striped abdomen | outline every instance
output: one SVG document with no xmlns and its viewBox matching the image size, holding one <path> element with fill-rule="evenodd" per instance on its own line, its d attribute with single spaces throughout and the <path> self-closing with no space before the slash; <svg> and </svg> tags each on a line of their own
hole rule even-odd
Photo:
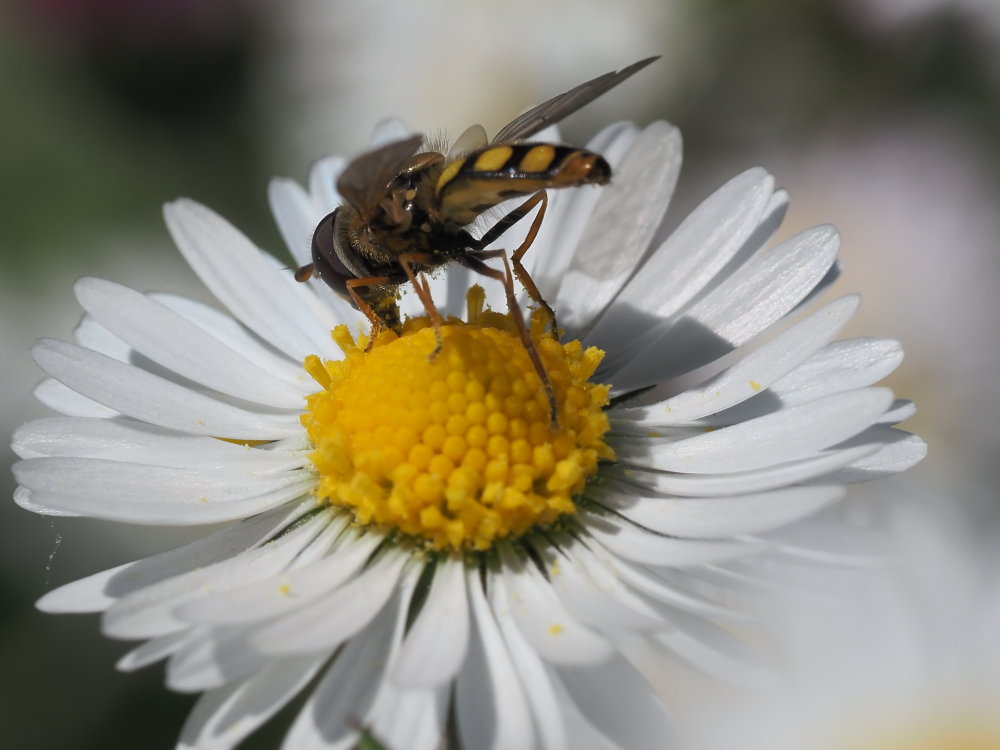
<svg viewBox="0 0 1000 750">
<path fill-rule="evenodd" d="M 530 195 L 542 189 L 570 187 L 591 184 L 607 184 L 611 175 L 610 167 L 604 158 L 594 152 L 565 146 L 526 143 L 520 144 L 491 146 L 471 153 L 445 166 L 434 186 L 441 220 L 447 224 L 465 226 L 486 210 L 510 198 Z"/>
</svg>

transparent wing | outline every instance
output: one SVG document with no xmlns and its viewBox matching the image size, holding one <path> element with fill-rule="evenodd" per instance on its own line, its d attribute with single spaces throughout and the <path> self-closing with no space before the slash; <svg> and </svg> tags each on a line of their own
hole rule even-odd
<svg viewBox="0 0 1000 750">
<path fill-rule="evenodd" d="M 487 146 L 489 142 L 486 132 L 482 125 L 474 124 L 461 133 L 450 148 L 447 155 L 448 160 L 454 159 Z"/>
<path fill-rule="evenodd" d="M 620 71 L 608 73 L 580 85 L 537 106 L 518 117 L 502 129 L 493 139 L 493 143 L 507 143 L 528 138 L 550 124 L 558 122 L 573 112 L 581 108 L 659 58 L 658 56 L 644 59 Z"/>
<path fill-rule="evenodd" d="M 387 185 L 404 170 L 425 139 L 420 133 L 405 139 L 391 142 L 374 150 L 362 154 L 349 163 L 337 180 L 336 186 L 339 193 L 358 213 L 363 218 L 368 218 L 372 212 L 385 197 Z"/>
</svg>

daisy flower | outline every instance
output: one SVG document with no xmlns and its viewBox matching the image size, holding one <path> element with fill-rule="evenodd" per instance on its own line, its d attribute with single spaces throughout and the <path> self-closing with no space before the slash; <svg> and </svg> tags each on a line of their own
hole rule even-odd
<svg viewBox="0 0 1000 750">
<path fill-rule="evenodd" d="M 126 671 L 166 658 L 169 687 L 203 694 L 181 733 L 180 748 L 231 748 L 311 683 L 310 693 L 287 735 L 287 748 L 351 747 L 367 734 L 388 748 L 437 748 L 444 737 L 463 748 L 592 747 L 664 748 L 674 734 L 668 710 L 639 668 L 663 656 L 730 679 L 754 680 L 735 626 L 746 617 L 727 600 L 727 586 L 745 575 L 734 561 L 759 554 L 830 559 L 835 553 L 813 515 L 842 498 L 845 484 L 899 472 L 923 457 L 923 442 L 891 426 L 913 411 L 876 382 L 900 364 L 900 345 L 884 338 L 833 341 L 859 304 L 847 296 L 807 313 L 804 306 L 836 276 L 837 232 L 825 225 L 770 246 L 788 201 L 763 169 L 750 169 L 712 194 L 664 240 L 660 228 L 681 164 L 678 131 L 661 121 L 641 130 L 630 124 L 611 125 L 588 144 L 612 163 L 615 178 L 609 187 L 553 191 L 549 212 L 525 263 L 567 334 L 558 341 L 535 315 L 530 331 L 553 384 L 560 420 L 551 423 L 547 398 L 494 281 L 479 288 L 462 268 L 449 268 L 430 282 L 431 294 L 448 320 L 436 357 L 434 330 L 411 299 L 403 332 L 384 334 L 367 347 L 364 317 L 322 285 L 296 283 L 290 271 L 211 210 L 187 199 L 166 206 L 166 224 L 184 257 L 228 313 L 175 295 L 141 293 L 108 281 L 83 278 L 74 290 L 86 313 L 71 342 L 40 340 L 32 354 L 49 377 L 37 388 L 37 398 L 63 415 L 26 424 L 14 436 L 18 504 L 35 512 L 147 524 L 221 525 L 196 542 L 65 585 L 39 600 L 46 612 L 100 612 L 107 636 L 144 641 L 118 663 Z M 345 160 L 332 157 L 315 165 L 307 189 L 285 179 L 271 184 L 271 209 L 297 263 L 306 263 L 312 229 L 340 200 L 333 187 Z M 403 126 L 388 121 L 376 131 L 375 144 L 406 136 Z M 516 227 L 500 241 L 510 250 L 526 229 Z"/>
</svg>

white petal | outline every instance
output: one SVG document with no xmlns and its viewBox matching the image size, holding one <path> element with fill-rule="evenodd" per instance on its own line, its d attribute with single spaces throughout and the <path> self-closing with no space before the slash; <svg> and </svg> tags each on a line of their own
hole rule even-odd
<svg viewBox="0 0 1000 750">
<path fill-rule="evenodd" d="M 686 316 L 705 325 L 717 335 L 734 344 L 744 343 L 782 317 L 805 297 L 815 286 L 834 262 L 839 245 L 839 236 L 832 226 L 824 225 L 805 230 L 771 249 L 756 253 L 750 260 L 703 299 L 693 305 Z"/>
<path fill-rule="evenodd" d="M 552 202 L 552 215 L 546 217 L 536 241 L 538 248 L 533 247 L 525 256 L 526 266 L 545 298 L 558 305 L 557 294 L 567 269 L 572 261 L 581 238 L 585 233 L 589 219 L 604 191 L 602 187 L 590 186 L 585 188 L 554 191 L 550 198 Z M 640 131 L 630 123 L 620 122 L 606 127 L 588 143 L 587 148 L 601 154 L 615 169 L 638 137 Z M 572 289 L 566 289 L 564 295 L 572 295 Z"/>
<path fill-rule="evenodd" d="M 634 123 L 626 121 L 619 121 L 607 125 L 595 134 L 585 145 L 588 150 L 601 154 L 613 168 L 619 167 L 625 156 L 637 140 L 642 131 Z"/>
<path fill-rule="evenodd" d="M 383 537 L 376 533 L 359 536 L 353 531 L 349 531 L 347 537 L 332 554 L 313 564 L 283 572 L 275 577 L 207 595 L 187 602 L 176 610 L 176 614 L 183 619 L 206 624 L 232 624 L 249 623 L 277 616 L 311 604 L 353 577 L 368 559 Z M 322 544 L 322 537 L 330 533 L 341 533 L 343 526 L 335 521 L 309 548 Z"/>
<path fill-rule="evenodd" d="M 915 404 L 911 401 L 903 399 L 897 399 L 892 406 L 879 420 L 879 424 L 890 426 L 894 425 L 913 417 L 917 412 Z"/>
<path fill-rule="evenodd" d="M 105 610 L 119 598 L 115 594 L 107 592 L 108 584 L 120 573 L 136 563 L 128 563 L 92 575 L 64 585 L 47 593 L 37 601 L 36 605 L 41 611 L 55 614 L 100 612 Z"/>
<path fill-rule="evenodd" d="M 620 409 L 611 413 L 614 426 L 628 428 L 633 424 L 644 427 L 659 425 L 678 425 L 715 413 L 751 398 L 800 365 L 835 337 L 857 309 L 860 299 L 856 294 L 835 301 L 789 329 L 752 353 L 733 366 L 699 386 L 659 403 L 644 407 Z"/>
<path fill-rule="evenodd" d="M 245 520 L 183 546 L 145 559 L 100 572 L 60 587 L 44 595 L 35 605 L 42 611 L 52 613 L 98 612 L 106 609 L 122 596 L 154 583 L 233 556 L 260 543 L 295 520 L 305 509 L 280 509 Z"/>
<path fill-rule="evenodd" d="M 321 216 L 329 213 L 343 202 L 342 198 L 337 191 L 336 182 L 347 163 L 345 158 L 338 156 L 329 156 L 315 162 L 310 169 L 308 187 L 313 200 L 317 203 L 321 211 Z"/>
<path fill-rule="evenodd" d="M 189 200 L 180 200 L 166 206 L 164 213 L 168 228 L 175 242 L 190 265 L 213 294 L 244 324 L 276 348 L 299 362 L 312 353 L 335 359 L 337 350 L 329 335 L 332 320 L 320 321 L 305 298 L 312 291 L 294 280 L 290 271 L 281 272 L 274 260 L 255 247 L 245 236 L 208 208 Z"/>
<path fill-rule="evenodd" d="M 344 585 L 317 601 L 282 616 L 273 623 L 262 625 L 251 637 L 252 644 L 263 653 L 275 655 L 312 653 L 331 650 L 355 635 L 377 617 L 395 590 L 410 556 L 402 552 L 390 551 L 380 558 L 371 563 L 367 569 Z"/>
<path fill-rule="evenodd" d="M 409 689 L 400 687 L 389 679 L 382 679 L 371 706 L 366 712 L 355 717 L 355 725 L 365 727 L 377 742 L 387 747 L 404 747 L 416 750 L 434 750 L 439 747 L 445 731 L 451 686 L 446 684 L 433 688 Z M 404 576 L 393 602 L 394 629 L 391 641 L 382 665 L 392 665 L 398 657 L 409 617 L 413 594 L 422 572 L 413 565 Z"/>
<path fill-rule="evenodd" d="M 369 142 L 369 150 L 372 150 L 380 146 L 406 138 L 414 133 L 412 130 L 398 118 L 394 117 L 388 117 L 377 122 L 372 132 Z"/>
<path fill-rule="evenodd" d="M 561 285 L 555 303 L 567 326 L 583 328 L 608 305 L 634 271 L 636 265 L 646 252 L 673 193 L 680 166 L 681 139 L 676 129 L 661 120 L 652 124 L 644 130 L 616 170 L 613 182 L 603 191 Z"/>
<path fill-rule="evenodd" d="M 271 208 L 283 237 L 299 267 L 312 263 L 312 237 L 319 223 L 333 209 L 327 201 L 334 200 L 334 206 L 341 202 L 331 181 L 329 188 L 321 190 L 319 199 L 306 193 L 298 183 L 285 179 L 275 179 L 270 182 L 268 192 Z M 352 328 L 365 319 L 347 300 L 335 293 L 323 281 L 314 279 L 307 284 L 323 302 L 324 306 L 332 309 L 333 317 Z M 332 159 L 321 162 L 320 172 L 335 168 L 338 174 L 343 165 L 343 159 Z"/>
<path fill-rule="evenodd" d="M 612 743 L 614 747 L 632 750 L 662 750 L 680 746 L 672 720 L 663 703 L 647 680 L 620 655 L 616 655 L 606 663 L 596 667 L 558 668 L 556 672 L 563 687 L 586 722 Z"/>
<path fill-rule="evenodd" d="M 193 693 L 216 689 L 228 684 L 245 680 L 261 670 L 271 661 L 249 646 L 247 638 L 249 631 L 245 628 L 213 628 L 197 626 L 181 631 L 188 636 L 180 649 L 176 651 L 167 662 L 165 683 L 172 690 L 185 693 Z"/>
<path fill-rule="evenodd" d="M 666 577 L 667 571 L 674 573 L 673 569 L 632 564 L 620 559 L 609 559 L 607 564 L 614 569 L 624 582 L 641 594 L 654 600 L 696 615 L 725 622 L 744 623 L 751 619 L 746 612 L 726 606 L 691 591 Z M 681 575 L 689 576 L 689 572 L 685 571 Z M 611 558 L 606 552 L 604 557 Z"/>
<path fill-rule="evenodd" d="M 834 342 L 816 354 L 801 366 L 774 384 L 771 390 L 786 404 L 802 403 L 828 394 L 870 385 L 889 375 L 903 360 L 903 351 L 899 342 L 889 339 L 861 338 Z"/>
<path fill-rule="evenodd" d="M 688 309 L 710 294 L 734 274 L 740 271 L 764 246 L 779 228 L 788 205 L 788 196 L 783 190 L 776 190 L 764 203 L 764 208 L 754 224 L 746 224 L 738 235 L 744 239 L 738 248 L 723 247 L 723 258 L 717 258 L 709 253 L 699 253 L 702 261 L 690 286 L 680 293 L 684 295 L 683 304 L 670 304 L 668 310 L 674 311 L 672 315 L 663 315 L 656 324 L 644 318 L 637 320 L 634 312 L 621 318 L 625 328 L 619 325 L 614 341 L 614 346 L 597 371 L 598 379 L 617 371 L 643 350 L 655 345 L 658 338 L 666 335 L 679 320 L 684 326 Z M 747 180 L 749 188 L 763 189 L 760 195 L 762 199 L 773 187 L 773 178 L 763 170 L 752 169 L 736 180 Z M 625 313 L 636 307 L 628 295 L 622 293 L 611 307 L 624 306 Z M 695 368 L 698 363 L 678 361 L 677 372 L 685 374 Z M 679 242 L 677 251 L 686 257 L 695 251 Z M 744 208 L 756 213 L 757 204 L 753 202 L 753 196 L 743 195 L 752 202 Z M 669 284 L 673 274 L 668 270 L 663 274 L 665 283 Z M 648 274 L 644 266 L 637 271 L 637 276 Z M 648 403 L 643 395 L 634 402 Z M 704 228 L 711 230 L 712 224 L 709 220 Z M 752 222 L 752 214 L 744 219 Z M 650 263 L 659 255 L 653 254 Z M 666 241 L 673 242 L 673 235 Z"/>
<path fill-rule="evenodd" d="M 124 462 L 194 469 L 204 467 L 262 475 L 269 472 L 280 472 L 302 467 L 306 459 L 301 454 L 288 451 L 259 449 L 206 437 L 183 435 L 138 422 L 88 418 L 66 418 L 59 417 L 33 421 L 19 427 L 14 434 L 11 448 L 22 458 L 50 457 L 54 456 L 109 459 Z"/>
<path fill-rule="evenodd" d="M 689 498 L 651 495 L 639 497 L 620 486 L 609 486 L 591 494 L 597 501 L 636 524 L 657 533 L 673 536 L 699 538 L 723 538 L 737 535 L 762 532 L 801 519 L 841 499 L 847 492 L 842 486 L 815 485 L 807 487 L 789 487 L 761 493 L 711 498 Z"/>
<path fill-rule="evenodd" d="M 315 478 L 309 471 L 302 469 L 277 475 L 254 476 L 247 471 L 197 470 L 153 466 L 90 458 L 37 458 L 18 462 L 13 468 L 15 476 L 20 483 L 32 490 L 34 499 L 41 504 L 98 518 L 141 523 L 205 524 L 247 517 L 307 495 L 315 484 Z"/>
<path fill-rule="evenodd" d="M 181 376 L 215 390 L 255 403 L 293 409 L 304 409 L 304 391 L 290 389 L 287 384 L 249 361 L 201 328 L 144 295 L 125 286 L 94 278 L 83 278 L 75 284 L 75 292 L 82 306 L 109 330 L 146 358 Z"/>
<path fill-rule="evenodd" d="M 328 511 L 331 517 L 331 522 L 302 553 L 298 555 L 288 568 L 289 571 L 293 571 L 311 566 L 348 543 L 356 539 L 358 534 L 345 535 L 342 531 L 352 523 L 350 514 L 331 507 Z M 355 532 L 362 531 L 355 528 Z"/>
<path fill-rule="evenodd" d="M 728 631 L 704 619 L 673 609 L 667 617 L 670 627 L 651 637 L 698 670 L 720 681 L 749 688 L 759 687 L 768 679 L 765 671 L 759 666 L 760 654 Z"/>
<path fill-rule="evenodd" d="M 210 563 L 198 567 L 198 558 L 193 556 L 191 560 L 178 559 L 178 555 L 162 555 L 158 567 L 151 564 L 156 558 L 146 561 L 147 575 L 159 582 L 147 584 L 121 597 L 104 615 L 101 626 L 106 635 L 123 639 L 156 637 L 184 629 L 189 625 L 175 617 L 173 612 L 179 604 L 206 591 L 229 588 L 271 576 L 288 565 L 303 548 L 310 543 L 329 521 L 329 514 L 320 513 L 287 533 L 261 546 L 235 554 L 213 557 L 214 550 L 204 550 L 203 555 Z M 168 576 L 170 567 L 181 565 L 180 572 Z"/>
<path fill-rule="evenodd" d="M 589 534 L 611 552 L 634 562 L 653 565 L 667 565 L 680 567 L 727 560 L 761 551 L 766 547 L 762 542 L 706 541 L 666 537 L 640 528 L 622 519 L 599 516 L 588 513 L 582 519 Z"/>
<path fill-rule="evenodd" d="M 893 557 L 888 536 L 875 530 L 834 522 L 830 519 L 806 519 L 795 524 L 772 531 L 758 537 L 774 545 L 776 550 L 796 557 L 828 563 L 847 565 L 884 565 Z"/>
<path fill-rule="evenodd" d="M 132 348 L 123 340 L 109 331 L 105 326 L 89 314 L 85 314 L 73 331 L 73 340 L 82 346 L 122 362 L 130 362 L 133 352 Z"/>
<path fill-rule="evenodd" d="M 530 710 L 502 636 L 483 592 L 478 570 L 470 569 L 466 574 L 469 597 L 474 624 L 467 658 L 455 684 L 455 710 L 462 747 L 486 750 L 506 750 L 510 748 L 530 748 L 534 746 L 534 735 Z"/>
<path fill-rule="evenodd" d="M 188 632 L 179 632 L 152 639 L 125 654 L 115 665 L 118 670 L 127 672 L 134 671 L 168 657 L 174 653 L 184 645 L 189 636 Z"/>
<path fill-rule="evenodd" d="M 579 540 L 568 536 L 555 538 L 559 547 L 534 545 L 535 552 L 546 565 L 548 579 L 562 601 L 573 615 L 604 633 L 653 630 L 662 627 L 663 622 L 658 612 L 625 586 L 614 571 Z"/>
<path fill-rule="evenodd" d="M 625 464 L 607 467 L 606 474 L 620 479 L 627 485 L 637 487 L 636 495 L 648 490 L 664 494 L 697 497 L 712 497 L 751 493 L 780 487 L 822 477 L 825 482 L 828 474 L 879 450 L 882 442 L 854 445 L 853 439 L 851 447 L 839 446 L 819 453 L 811 457 L 754 470 L 724 474 L 687 474 L 669 473 L 643 469 Z M 842 480 L 829 480 L 838 483 Z"/>
<path fill-rule="evenodd" d="M 314 381 L 304 371 L 300 361 L 294 361 L 271 347 L 230 316 L 205 304 L 180 296 L 162 293 L 149 293 L 152 299 L 197 325 L 238 353 L 273 375 L 294 386 L 303 389 L 308 393 L 317 390 Z"/>
<path fill-rule="evenodd" d="M 46 504 L 47 499 L 44 494 L 40 496 L 24 487 L 19 487 L 14 489 L 13 498 L 14 502 L 24 510 L 42 515 L 57 517 L 80 517 L 82 514 Z"/>
<path fill-rule="evenodd" d="M 558 678 L 553 674 L 552 680 L 553 688 L 559 702 L 561 718 L 567 734 L 566 744 L 571 748 L 586 748 L 590 750 L 620 750 L 621 746 L 613 743 L 590 724 Z M 554 668 L 549 667 L 550 672 L 554 672 Z"/>
<path fill-rule="evenodd" d="M 567 730 L 564 720 L 564 713 L 552 673 L 552 668 L 543 662 L 518 627 L 511 613 L 510 601 L 502 576 L 493 576 L 490 582 L 491 586 L 489 600 L 512 664 L 518 676 L 533 715 L 540 746 L 548 750 L 556 750 L 567 747 Z"/>
<path fill-rule="evenodd" d="M 42 338 L 31 352 L 40 367 L 69 387 L 109 407 L 139 420 L 189 433 L 237 439 L 276 439 L 302 433 L 297 414 L 269 414 L 252 412 L 216 400 L 139 369 L 70 343 Z"/>
<path fill-rule="evenodd" d="M 720 565 L 708 565 L 696 570 L 682 571 L 691 586 L 710 586 L 732 597 L 753 597 L 762 593 L 787 595 L 789 590 L 788 583 L 773 574 L 775 555 L 757 559 L 740 560 Z M 667 577 L 676 572 L 665 568 L 660 568 L 656 570 L 658 576 Z M 681 582 L 671 578 L 673 584 L 680 586 Z M 807 570 L 807 575 L 811 575 L 815 571 Z M 718 620 L 722 618 L 711 618 Z"/>
<path fill-rule="evenodd" d="M 328 750 L 332 748 L 353 748 L 360 733 L 356 721 L 367 714 L 384 675 L 386 654 L 390 647 L 396 623 L 396 609 L 394 605 L 381 616 L 375 617 L 371 624 L 348 642 L 338 654 L 298 715 L 283 743 L 284 750 Z"/>
<path fill-rule="evenodd" d="M 679 320 L 668 320 L 654 327 L 656 337 L 617 372 L 609 370 L 616 392 L 624 392 L 666 380 L 713 361 L 767 329 L 794 308 L 818 283 L 834 261 L 839 244 L 839 237 L 831 226 L 822 226 L 805 231 L 766 251 L 759 252 L 728 278 L 685 311 Z"/>
<path fill-rule="evenodd" d="M 207 693 L 201 697 L 186 721 L 179 740 L 178 748 L 194 750 L 221 750 L 233 747 L 285 705 L 316 673 L 324 660 L 313 657 L 300 657 L 275 661 L 246 681 Z"/>
<path fill-rule="evenodd" d="M 867 388 L 830 396 L 700 435 L 663 444 L 651 441 L 648 447 L 637 445 L 631 451 L 637 455 L 647 454 L 639 460 L 663 471 L 718 474 L 743 471 L 804 458 L 856 435 L 877 420 L 892 404 L 892 393 L 886 388 Z M 616 444 L 616 448 L 622 456 L 629 456 L 629 451 Z"/>
<path fill-rule="evenodd" d="M 695 422 L 707 426 L 721 426 L 749 420 L 775 411 L 780 408 L 801 404 L 821 397 L 871 385 L 890 374 L 902 360 L 903 354 L 898 342 L 882 339 L 854 339 L 834 342 L 812 357 L 801 366 L 776 382 L 766 391 L 757 397 Z M 879 418 L 879 422 L 891 423 L 895 416 L 887 412 Z M 898 414 L 905 418 L 905 409 Z"/>
<path fill-rule="evenodd" d="M 531 561 L 526 563 L 518 558 L 507 544 L 500 547 L 502 574 L 512 614 L 525 638 L 542 658 L 553 664 L 572 665 L 587 665 L 601 663 L 611 656 L 613 648 L 606 638 L 583 625 L 572 616 L 559 599 L 551 585 L 544 578 Z"/>
<path fill-rule="evenodd" d="M 921 438 L 903 431 L 882 426 L 877 426 L 865 432 L 863 436 L 881 441 L 880 449 L 863 457 L 830 474 L 825 480 L 848 483 L 868 481 L 893 475 L 911 467 L 923 459 L 927 452 L 927 445 Z"/>
<path fill-rule="evenodd" d="M 380 747 L 391 748 L 404 748 L 415 750 L 435 750 L 441 747 L 447 720 L 451 685 L 442 685 L 435 689 L 402 689 L 389 680 L 385 680 L 380 687 L 379 693 L 372 708 L 363 723 Z"/>
<path fill-rule="evenodd" d="M 274 178 L 269 182 L 268 189 L 269 204 L 279 230 L 295 262 L 300 266 L 311 263 L 311 238 L 318 224 L 325 215 L 324 208 L 317 203 L 309 193 L 293 180 L 285 178 Z"/>
<path fill-rule="evenodd" d="M 54 378 L 46 378 L 40 382 L 33 392 L 34 397 L 44 405 L 64 415 L 75 417 L 84 417 L 105 418 L 117 416 L 119 412 L 84 396 L 66 386 Z"/>
<path fill-rule="evenodd" d="M 654 252 L 625 287 L 588 336 L 588 342 L 607 350 L 627 352 L 633 348 L 630 338 L 645 340 L 646 326 L 635 326 L 641 315 L 663 320 L 679 311 L 722 270 L 752 234 L 763 216 L 774 189 L 774 178 L 761 168 L 753 168 L 732 179 L 701 203 Z M 634 332 L 621 346 L 624 331 Z"/>
<path fill-rule="evenodd" d="M 469 613 L 465 582 L 464 566 L 460 561 L 444 560 L 439 563 L 428 595 L 420 612 L 410 628 L 390 672 L 392 681 L 403 687 L 437 686 L 453 678 L 461 666 L 467 650 L 469 634 Z"/>
</svg>

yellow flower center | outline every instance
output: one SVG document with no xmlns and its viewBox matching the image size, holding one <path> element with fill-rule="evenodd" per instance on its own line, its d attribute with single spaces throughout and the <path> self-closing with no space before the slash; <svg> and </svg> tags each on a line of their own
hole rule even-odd
<svg viewBox="0 0 1000 750">
<path fill-rule="evenodd" d="M 475 286 L 469 293 L 468 322 L 452 319 L 440 330 L 444 346 L 432 357 L 438 341 L 427 318 L 408 319 L 400 335 L 383 332 L 366 353 L 342 325 L 332 335 L 345 354 L 343 361 L 323 361 L 311 355 L 304 367 L 323 389 L 309 397 L 302 422 L 315 448 L 310 457 L 320 475 L 316 495 L 321 502 L 351 509 L 360 524 L 380 524 L 416 538 L 435 549 L 488 549 L 496 539 L 517 537 L 575 511 L 574 500 L 603 459 L 614 459 L 614 452 L 602 439 L 610 426 L 602 408 L 607 404 L 609 387 L 587 382 L 604 355 L 596 347 L 584 350 L 577 340 L 563 345 L 543 330 L 543 320 L 534 318 L 531 334 L 552 383 L 558 409 L 558 425 L 551 424 L 548 398 L 510 317 L 482 310 L 482 290 Z"/>
</svg>

